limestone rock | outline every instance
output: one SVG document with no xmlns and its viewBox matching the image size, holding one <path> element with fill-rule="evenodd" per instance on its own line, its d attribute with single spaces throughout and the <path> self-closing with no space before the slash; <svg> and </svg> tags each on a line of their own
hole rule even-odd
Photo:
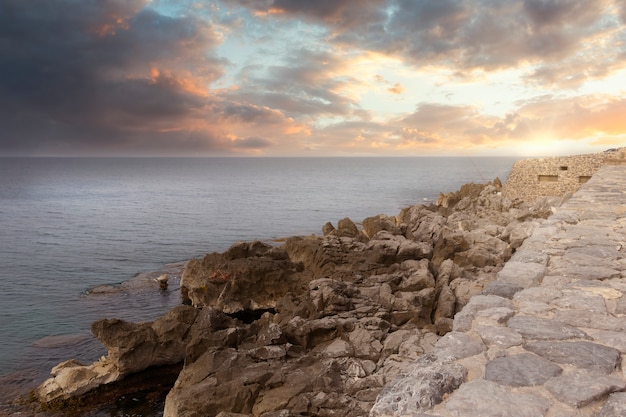
<svg viewBox="0 0 626 417">
<path fill-rule="evenodd" d="M 326 222 L 322 228 L 323 237 L 324 236 L 326 236 L 336 230 L 334 226 L 329 222 Z"/>
<path fill-rule="evenodd" d="M 68 399 L 83 394 L 100 386 L 114 382 L 128 375 L 152 367 L 179 363 L 183 360 L 189 337 L 189 330 L 195 321 L 199 311 L 191 307 L 181 306 L 170 311 L 166 315 L 151 323 L 136 324 L 114 319 L 96 321 L 92 326 L 92 332 L 107 348 L 109 355 L 90 365 L 84 365 L 74 360 L 64 362 L 53 369 L 50 376 L 35 392 L 40 401 L 45 402 Z"/>
<path fill-rule="evenodd" d="M 455 316 L 454 331 L 468 331 L 471 327 L 472 321 L 476 313 L 483 310 L 499 307 L 512 308 L 512 302 L 508 299 L 502 297 L 490 295 L 479 295 L 471 298 L 468 304 L 464 307 L 462 311 Z"/>
<path fill-rule="evenodd" d="M 437 355 L 441 360 L 454 360 L 474 356 L 483 352 L 485 348 L 484 344 L 480 341 L 473 339 L 465 333 L 456 332 L 452 332 L 447 334 L 436 343 Z"/>
<path fill-rule="evenodd" d="M 515 283 L 469 301 L 493 281 L 516 245 L 533 226 L 533 211 L 523 204 L 512 204 L 497 193 L 497 186 L 472 184 L 447 197 L 440 205 L 417 205 L 403 209 L 397 217 L 378 215 L 363 220 L 363 232 L 349 217 L 338 221 L 336 230 L 330 222 L 322 227 L 323 236 L 290 237 L 280 247 L 260 242 L 238 242 L 222 254 L 212 253 L 187 263 L 180 283 L 189 306 L 181 307 L 151 323 L 133 323 L 112 319 L 97 321 L 92 329 L 109 351 L 106 358 L 88 366 L 72 361 L 55 367 L 53 377 L 40 387 L 41 399 L 68 397 L 158 364 L 181 363 L 183 368 L 165 403 L 165 417 L 188 417 L 202 415 L 282 417 L 304 415 L 360 417 L 368 413 L 386 383 L 403 374 L 377 402 L 380 411 L 393 409 L 394 388 L 405 390 L 401 397 L 408 413 L 419 416 L 459 387 L 469 370 L 448 361 L 488 361 L 494 347 L 515 346 L 538 338 L 529 328 L 538 323 L 516 323 L 510 298 L 524 286 Z M 455 313 L 460 327 L 471 328 L 470 311 L 477 318 L 472 336 L 452 330 Z M 538 267 L 524 276 L 532 282 L 543 277 Z M 498 331 L 485 331 L 483 323 L 499 323 Z M 410 402 L 421 404 L 419 410 L 410 410 Z M 579 337 L 577 332 L 567 333 L 568 337 Z"/>
<path fill-rule="evenodd" d="M 512 261 L 507 263 L 504 267 L 498 274 L 498 280 L 501 282 L 507 283 L 526 288 L 537 286 L 543 278 L 545 271 L 545 265 L 534 263 L 525 263 Z"/>
<path fill-rule="evenodd" d="M 549 379 L 562 374 L 562 369 L 549 360 L 530 354 L 520 354 L 507 357 L 498 358 L 488 362 L 486 366 L 485 375 L 485 380 L 496 382 L 500 384 L 515 387 L 541 385 Z"/>
<path fill-rule="evenodd" d="M 444 406 L 453 416 L 474 417 L 500 417 L 504 416 L 531 417 L 544 416 L 550 407 L 550 402 L 541 396 L 527 393 L 514 392 L 496 383 L 484 380 L 476 380 L 464 384 L 455 392 L 451 396 Z"/>
<path fill-rule="evenodd" d="M 390 218 L 386 215 L 379 215 L 377 216 L 369 217 L 364 219 L 362 223 L 365 235 L 369 238 L 371 238 L 381 231 L 386 231 L 390 233 L 395 235 L 400 234 L 400 228 L 396 226 L 395 219 Z"/>
<path fill-rule="evenodd" d="M 620 417 L 626 415 L 626 393 L 622 392 L 620 393 L 615 393 L 610 395 L 607 401 L 603 407 L 598 413 L 594 414 L 594 417 Z"/>
<path fill-rule="evenodd" d="M 515 316 L 508 321 L 507 326 L 521 334 L 526 339 L 533 340 L 561 340 L 577 338 L 587 338 L 587 334 L 575 327 L 559 321 L 537 317 L 525 316 Z"/>
<path fill-rule="evenodd" d="M 288 260 L 287 253 L 260 242 L 254 242 L 250 244 L 235 244 L 224 254 L 207 254 L 202 261 L 192 260 L 188 262 L 181 279 L 181 287 L 184 287 L 192 304 L 197 307 L 211 306 L 228 313 L 233 313 L 246 310 L 271 309 L 276 307 L 276 303 L 279 298 L 297 289 L 302 285 L 297 278 L 298 265 Z"/>
<path fill-rule="evenodd" d="M 598 344 L 585 341 L 563 342 L 551 342 L 541 341 L 524 344 L 524 348 L 553 362 L 573 365 L 580 368 L 605 374 L 610 374 L 620 367 L 621 361 L 621 355 L 618 350 Z"/>
<path fill-rule="evenodd" d="M 512 299 L 515 294 L 523 289 L 523 287 L 512 283 L 508 283 L 499 281 L 494 281 L 485 288 L 483 292 L 484 295 L 493 295 L 505 298 Z"/>
<path fill-rule="evenodd" d="M 457 389 L 465 379 L 467 372 L 460 364 L 447 364 L 438 361 L 432 356 L 424 356 L 404 373 L 391 383 L 386 386 L 377 399 L 370 413 L 370 417 L 378 417 L 396 415 L 412 415 L 423 410 L 427 410 L 441 402 L 444 396 Z"/>
<path fill-rule="evenodd" d="M 558 400 L 577 408 L 587 405 L 593 401 L 611 393 L 626 389 L 626 382 L 621 378 L 583 371 L 576 371 L 569 374 L 554 378 L 548 381 L 545 386 Z"/>
<path fill-rule="evenodd" d="M 336 232 L 338 236 L 343 237 L 347 237 L 354 238 L 358 236 L 360 232 L 355 224 L 350 218 L 344 218 L 338 221 L 338 226 Z"/>
</svg>

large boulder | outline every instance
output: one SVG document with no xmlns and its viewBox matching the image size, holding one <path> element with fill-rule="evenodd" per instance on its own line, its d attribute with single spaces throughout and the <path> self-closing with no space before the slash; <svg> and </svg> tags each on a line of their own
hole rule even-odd
<svg viewBox="0 0 626 417">
<path fill-rule="evenodd" d="M 252 310 L 267 310 L 275 308 L 277 300 L 290 292 L 301 290 L 300 276 L 296 273 L 302 268 L 289 260 L 286 252 L 260 242 L 236 244 L 223 254 L 212 253 L 207 255 L 201 260 L 192 260 L 188 262 L 181 278 L 181 285 L 192 305 L 198 307 L 211 306 L 227 313 L 233 313 Z"/>
<path fill-rule="evenodd" d="M 369 217 L 363 220 L 363 231 L 365 235 L 369 238 L 371 238 L 381 231 L 385 231 L 395 235 L 401 234 L 401 229 L 397 226 L 395 218 L 390 217 L 386 215 L 381 214 L 376 216 Z"/>
<path fill-rule="evenodd" d="M 95 322 L 92 326 L 92 332 L 107 348 L 109 354 L 91 365 L 85 365 L 75 360 L 66 361 L 53 368 L 50 377 L 34 391 L 39 400 L 45 403 L 57 400 L 66 400 L 86 393 L 101 386 L 115 382 L 131 374 L 153 367 L 175 364 L 183 361 L 186 347 L 189 340 L 189 332 L 198 314 L 198 309 L 186 306 L 179 306 L 154 322 L 137 324 L 115 319 L 106 319 Z"/>
</svg>

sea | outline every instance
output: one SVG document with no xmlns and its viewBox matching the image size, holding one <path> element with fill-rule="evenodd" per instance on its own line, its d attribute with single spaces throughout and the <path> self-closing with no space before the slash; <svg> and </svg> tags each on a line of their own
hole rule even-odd
<svg viewBox="0 0 626 417">
<path fill-rule="evenodd" d="M 119 318 L 136 322 L 153 320 L 182 302 L 176 282 L 180 277 L 179 263 L 214 251 L 222 252 L 236 242 L 256 240 L 276 242 L 287 236 L 321 234 L 322 225 L 348 217 L 357 223 L 367 217 L 379 214 L 396 215 L 403 207 L 433 203 L 441 192 L 455 191 L 468 182 L 484 183 L 498 177 L 504 182 L 517 157 L 436 157 L 230 158 L 130 158 L 0 157 L 0 386 L 25 379 L 41 382 L 56 364 L 74 357 L 88 364 L 107 352 L 90 333 L 90 323 L 103 318 Z M 153 277 L 164 271 L 171 275 L 171 284 L 166 290 L 160 289 Z"/>
</svg>

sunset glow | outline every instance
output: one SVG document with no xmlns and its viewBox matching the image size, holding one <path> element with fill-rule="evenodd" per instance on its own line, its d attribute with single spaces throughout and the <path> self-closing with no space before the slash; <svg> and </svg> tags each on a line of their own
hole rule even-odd
<svg viewBox="0 0 626 417">
<path fill-rule="evenodd" d="M 289 0 L 239 0 L 210 2 L 157 0 L 79 2 L 67 0 L 6 0 L 0 7 L 0 96 L 3 132 L 0 142 L 0 155 L 124 155 L 385 156 L 512 155 L 533 156 L 594 152 L 626 145 L 626 2 L 619 0 L 508 0 L 496 3 L 483 0 L 348 0 L 309 2 Z"/>
</svg>

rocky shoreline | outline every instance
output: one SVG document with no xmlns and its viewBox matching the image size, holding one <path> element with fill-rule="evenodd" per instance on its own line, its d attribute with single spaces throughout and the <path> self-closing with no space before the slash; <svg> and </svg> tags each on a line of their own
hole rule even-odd
<svg viewBox="0 0 626 417">
<path fill-rule="evenodd" d="M 486 184 L 467 184 L 455 193 L 441 194 L 436 204 L 407 207 L 394 217 L 379 215 L 364 219 L 360 227 L 348 218 L 323 226 L 323 236 L 288 237 L 280 246 L 257 242 L 239 242 L 222 254 L 212 253 L 186 264 L 180 283 L 186 303 L 151 323 L 132 323 L 111 318 L 93 323 L 92 331 L 109 353 L 92 365 L 69 360 L 53 368 L 51 377 L 33 392 L 39 402 L 69 415 L 76 399 L 157 367 L 183 366 L 164 404 L 165 417 L 207 415 L 289 416 L 302 415 L 339 416 L 367 416 L 383 388 L 418 360 L 425 360 L 443 336 L 452 330 L 454 315 L 494 280 L 506 261 L 562 199 L 542 199 L 532 204 L 502 198 L 500 180 Z M 452 379 L 463 379 L 462 373 Z"/>
<path fill-rule="evenodd" d="M 624 255 L 626 230 L 626 160 L 606 164 L 548 219 L 541 224 L 516 252 L 481 295 L 475 296 L 455 318 L 453 330 L 438 341 L 434 354 L 424 357 L 384 389 L 370 413 L 371 417 L 393 417 L 405 415 L 428 417 L 535 417 L 539 416 L 626 417 L 626 362 L 622 359 L 626 353 L 626 264 Z"/>
</svg>

